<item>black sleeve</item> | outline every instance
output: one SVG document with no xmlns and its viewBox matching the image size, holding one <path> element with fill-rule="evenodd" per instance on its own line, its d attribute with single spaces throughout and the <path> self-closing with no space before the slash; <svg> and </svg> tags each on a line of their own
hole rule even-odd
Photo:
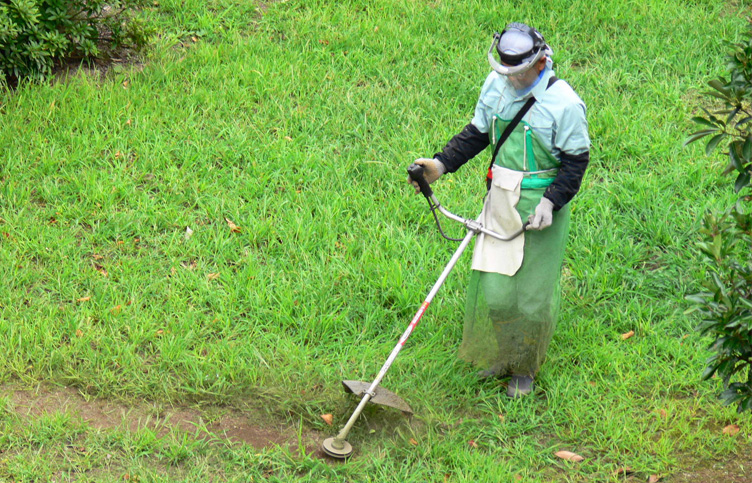
<svg viewBox="0 0 752 483">
<path fill-rule="evenodd" d="M 564 153 L 560 157 L 561 164 L 559 171 L 553 182 L 545 191 L 544 196 L 553 202 L 555 210 L 559 210 L 571 200 L 579 190 L 584 174 L 589 162 L 589 150 L 579 155 L 568 155 Z"/>
<path fill-rule="evenodd" d="M 444 164 L 448 172 L 456 172 L 460 167 L 485 149 L 490 143 L 488 134 L 482 133 L 471 123 L 464 127 L 462 131 L 456 135 L 449 141 L 441 152 L 435 154 L 434 157 Z"/>
</svg>

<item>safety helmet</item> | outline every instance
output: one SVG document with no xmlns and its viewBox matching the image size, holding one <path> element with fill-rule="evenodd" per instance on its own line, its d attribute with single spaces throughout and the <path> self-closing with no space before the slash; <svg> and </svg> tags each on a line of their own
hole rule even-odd
<svg viewBox="0 0 752 483">
<path fill-rule="evenodd" d="M 552 56 L 553 52 L 546 42 L 543 36 L 535 29 L 525 24 L 515 22 L 507 25 L 502 33 L 495 32 L 492 44 L 488 52 L 488 58 L 492 68 L 501 75 L 515 75 L 525 72 L 538 62 L 544 56 Z M 503 65 L 496 61 L 493 51 L 497 53 Z"/>
</svg>

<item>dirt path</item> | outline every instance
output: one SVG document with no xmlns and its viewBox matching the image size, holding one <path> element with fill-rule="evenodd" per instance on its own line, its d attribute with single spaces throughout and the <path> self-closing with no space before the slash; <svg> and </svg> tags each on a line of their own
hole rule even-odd
<svg viewBox="0 0 752 483">
<path fill-rule="evenodd" d="M 24 390 L 0 385 L 0 396 L 8 397 L 16 414 L 22 417 L 38 417 L 44 414 L 63 412 L 80 418 L 93 428 L 98 430 L 119 429 L 134 431 L 144 428 L 149 428 L 161 436 L 175 429 L 200 437 L 224 439 L 234 443 L 244 443 L 259 449 L 277 446 L 298 446 L 298 427 L 256 423 L 249 415 L 235 409 L 215 408 L 205 411 L 184 407 L 160 407 L 147 403 L 132 405 L 101 399 L 85 397 L 74 388 L 56 387 L 42 387 L 32 390 Z M 304 441 L 309 450 L 315 450 L 326 436 L 310 431 L 304 431 Z"/>
</svg>

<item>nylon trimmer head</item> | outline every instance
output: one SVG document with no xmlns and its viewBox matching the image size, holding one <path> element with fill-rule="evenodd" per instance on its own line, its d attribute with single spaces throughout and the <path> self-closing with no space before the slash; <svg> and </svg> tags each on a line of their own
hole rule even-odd
<svg viewBox="0 0 752 483">
<path fill-rule="evenodd" d="M 343 439 L 338 439 L 338 437 L 331 437 L 324 440 L 321 447 L 328 456 L 338 459 L 345 459 L 352 455 L 353 451 L 352 445 Z"/>
<path fill-rule="evenodd" d="M 405 401 L 394 393 L 384 388 L 377 386 L 378 382 L 384 376 L 380 373 L 380 377 L 375 381 L 371 383 L 351 380 L 342 381 L 345 391 L 356 395 L 362 397 L 361 402 L 346 425 L 336 437 L 328 438 L 322 443 L 322 448 L 325 453 L 333 458 L 344 459 L 352 455 L 353 451 L 352 445 L 345 440 L 353 424 L 368 402 L 395 408 L 400 410 L 404 413 L 410 415 L 414 412 Z"/>
</svg>

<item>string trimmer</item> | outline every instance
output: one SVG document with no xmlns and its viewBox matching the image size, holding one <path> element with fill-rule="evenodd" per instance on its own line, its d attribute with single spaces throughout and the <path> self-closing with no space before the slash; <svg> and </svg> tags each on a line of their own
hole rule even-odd
<svg viewBox="0 0 752 483">
<path fill-rule="evenodd" d="M 326 454 L 334 458 L 343 459 L 349 457 L 353 451 L 352 445 L 346 441 L 347 436 L 366 405 L 370 402 L 395 408 L 409 414 L 413 412 L 409 405 L 401 398 L 394 393 L 379 386 L 386 373 L 416 327 L 433 299 L 460 257 L 474 236 L 479 233 L 483 233 L 503 241 L 513 240 L 527 229 L 527 222 L 518 232 L 506 237 L 485 228 L 477 221 L 463 218 L 448 211 L 439 203 L 423 175 L 424 167 L 413 163 L 408 169 L 409 177 L 418 183 L 421 192 L 426 198 L 428 202 L 442 236 L 453 241 L 460 241 L 460 244 L 389 356 L 376 377 L 372 382 L 356 381 L 350 380 L 342 381 L 345 390 L 362 398 L 345 425 L 335 437 L 327 438 L 322 444 L 322 448 Z M 462 223 L 467 228 L 467 233 L 463 239 L 455 239 L 447 237 L 442 230 L 436 210 L 452 220 Z"/>
</svg>

